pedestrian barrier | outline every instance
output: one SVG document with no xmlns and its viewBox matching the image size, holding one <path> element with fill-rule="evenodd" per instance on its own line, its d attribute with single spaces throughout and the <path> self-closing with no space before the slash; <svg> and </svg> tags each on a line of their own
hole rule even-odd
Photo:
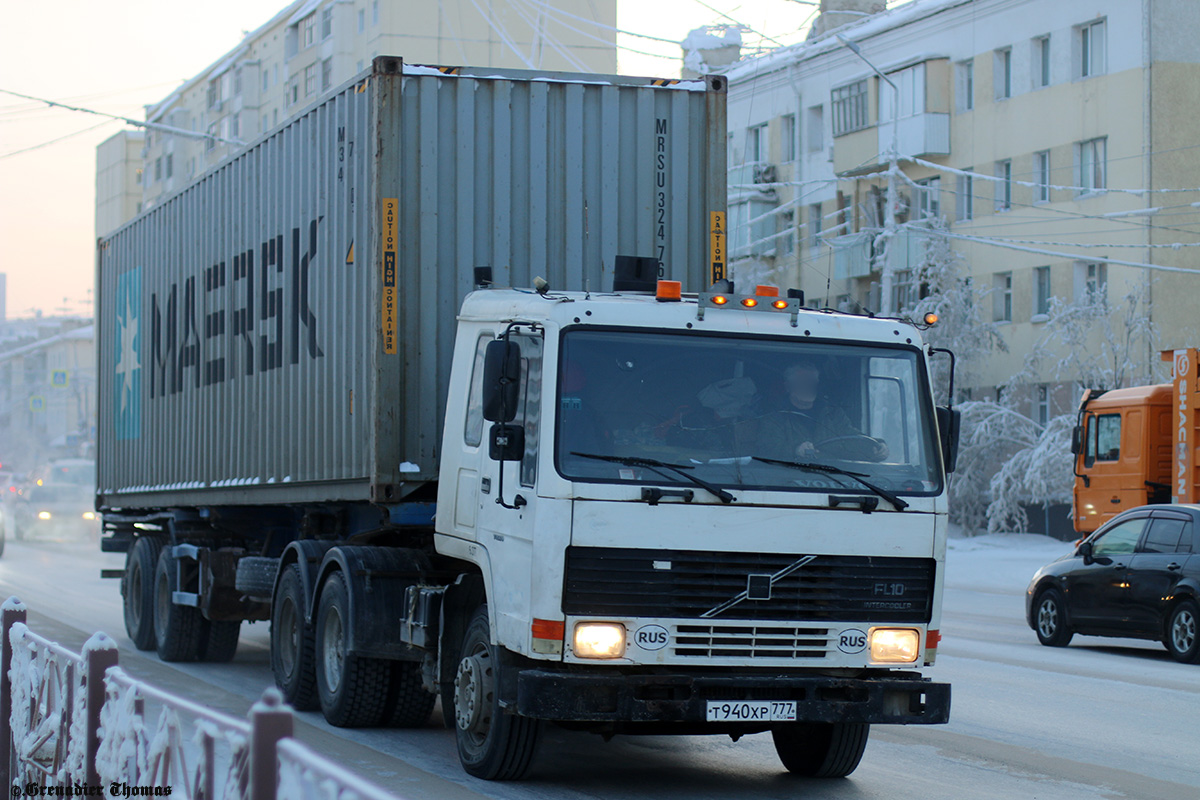
<svg viewBox="0 0 1200 800">
<path fill-rule="evenodd" d="M 293 738 L 294 714 L 272 686 L 241 720 L 134 679 L 118 666 L 117 643 L 101 632 L 90 637 L 79 655 L 33 632 L 26 624 L 27 608 L 12 596 L 0 608 L 3 638 L 0 653 L 0 742 L 7 742 L 8 757 L 0 757 L 0 786 L 18 787 L 12 795 L 139 797 L 169 795 L 184 800 L 396 800 L 400 798 L 348 772 Z"/>
</svg>

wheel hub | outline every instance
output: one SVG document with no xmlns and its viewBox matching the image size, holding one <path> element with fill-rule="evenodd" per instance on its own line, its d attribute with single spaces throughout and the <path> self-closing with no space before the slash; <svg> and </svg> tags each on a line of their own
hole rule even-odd
<svg viewBox="0 0 1200 800">
<path fill-rule="evenodd" d="M 1057 609 L 1056 605 L 1052 599 L 1046 598 L 1040 605 L 1038 613 L 1038 626 L 1041 633 L 1047 638 L 1051 637 L 1055 634 L 1057 627 Z"/>
<path fill-rule="evenodd" d="M 454 700 L 456 723 L 461 730 L 472 731 L 487 723 L 489 715 L 487 713 L 494 690 L 489 652 L 485 651 L 463 657 L 460 661 L 456 675 Z"/>
<path fill-rule="evenodd" d="M 1176 652 L 1186 653 L 1193 647 L 1196 637 L 1196 620 L 1194 616 L 1189 610 L 1185 609 L 1175 615 L 1171 633 Z"/>
<path fill-rule="evenodd" d="M 324 643 L 322 656 L 326 682 L 331 692 L 336 692 L 341 684 L 345 657 L 345 643 L 343 639 L 343 628 L 341 618 L 335 609 L 331 609 L 325 618 L 323 639 Z"/>
</svg>

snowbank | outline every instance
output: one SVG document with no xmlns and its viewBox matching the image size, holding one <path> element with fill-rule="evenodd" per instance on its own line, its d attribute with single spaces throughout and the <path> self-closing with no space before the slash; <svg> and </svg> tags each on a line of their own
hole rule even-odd
<svg viewBox="0 0 1200 800">
<path fill-rule="evenodd" d="M 1037 569 L 1073 551 L 1072 543 L 1037 534 L 1020 533 L 1016 534 L 993 534 L 969 538 L 951 537 L 947 544 L 946 586 L 950 588 L 1009 594 L 1023 594 Z"/>
</svg>

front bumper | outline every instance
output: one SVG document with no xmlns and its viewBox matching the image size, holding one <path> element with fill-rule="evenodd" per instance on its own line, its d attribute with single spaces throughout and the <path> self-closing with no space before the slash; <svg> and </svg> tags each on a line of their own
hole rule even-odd
<svg viewBox="0 0 1200 800">
<path fill-rule="evenodd" d="M 634 675 L 611 672 L 592 674 L 533 669 L 521 671 L 517 678 L 517 713 L 529 717 L 558 721 L 597 722 L 669 722 L 694 723 L 706 721 L 707 701 L 794 700 L 797 704 L 797 717 L 799 721 L 824 722 L 856 722 L 886 724 L 942 724 L 949 720 L 950 684 L 932 682 L 916 673 L 892 673 L 852 679 L 821 676 L 648 674 Z"/>
</svg>

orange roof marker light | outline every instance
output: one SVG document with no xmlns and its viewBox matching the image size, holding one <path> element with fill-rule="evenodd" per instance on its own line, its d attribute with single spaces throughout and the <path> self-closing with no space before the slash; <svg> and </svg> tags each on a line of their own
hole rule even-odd
<svg viewBox="0 0 1200 800">
<path fill-rule="evenodd" d="M 697 295 L 697 319 L 703 321 L 706 309 L 718 309 L 741 310 L 777 314 L 781 312 L 790 316 L 790 325 L 797 328 L 799 315 L 803 308 L 803 295 L 797 290 L 789 289 L 786 298 L 781 296 L 780 290 L 771 285 L 757 285 L 753 295 L 745 295 L 732 291 L 726 286 L 721 286 L 719 292 L 702 292 Z"/>
<path fill-rule="evenodd" d="M 723 295 L 714 295 L 711 299 L 714 305 L 722 306 L 728 303 L 728 298 Z"/>
<path fill-rule="evenodd" d="M 741 300 L 742 305 L 748 308 L 755 308 L 758 304 L 758 300 L 753 297 L 747 297 Z"/>
<path fill-rule="evenodd" d="M 938 323 L 939 317 L 936 313 L 932 312 L 927 312 L 923 317 L 923 321 L 924 325 L 928 326 L 932 326 Z"/>
<path fill-rule="evenodd" d="M 680 281 L 661 280 L 657 280 L 656 299 L 660 302 L 676 302 L 681 301 L 682 293 L 682 285 Z"/>
<path fill-rule="evenodd" d="M 757 285 L 755 289 L 755 296 L 760 297 L 779 297 L 779 288 L 771 285 Z"/>
</svg>

